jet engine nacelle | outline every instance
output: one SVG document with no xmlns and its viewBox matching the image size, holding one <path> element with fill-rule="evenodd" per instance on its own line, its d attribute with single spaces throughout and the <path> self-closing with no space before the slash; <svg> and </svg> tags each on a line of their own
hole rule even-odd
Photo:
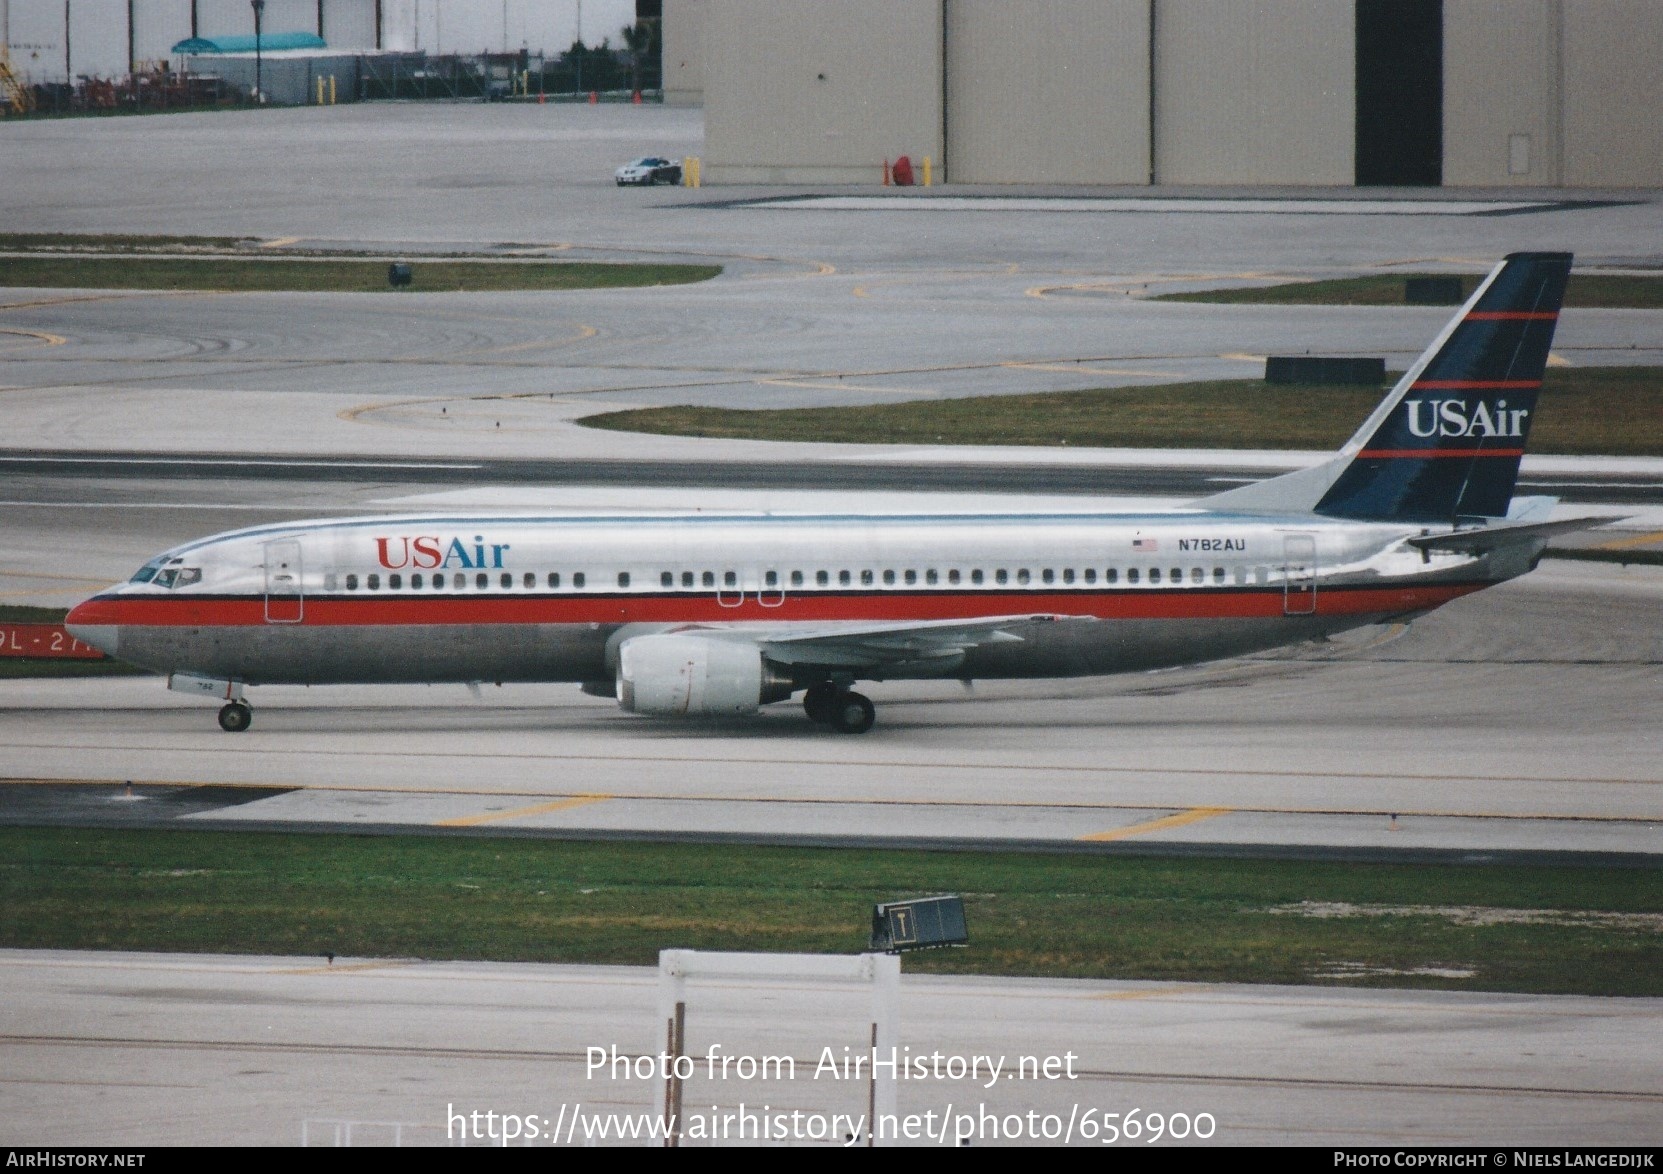
<svg viewBox="0 0 1663 1174">
<path fill-rule="evenodd" d="M 626 639 L 618 648 L 617 698 L 625 711 L 651 715 L 710 716 L 749 715 L 762 704 L 790 697 L 793 681 L 772 670 L 758 648 L 747 641 L 728 640 L 693 634 L 657 634 Z"/>
</svg>

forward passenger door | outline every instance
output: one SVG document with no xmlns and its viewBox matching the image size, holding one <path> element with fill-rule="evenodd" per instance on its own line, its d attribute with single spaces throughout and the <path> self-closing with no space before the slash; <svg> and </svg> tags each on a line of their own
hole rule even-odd
<svg viewBox="0 0 1663 1174">
<path fill-rule="evenodd" d="M 301 545 L 297 540 L 285 539 L 270 542 L 265 545 L 265 617 L 266 623 L 300 623 L 303 619 L 304 606 Z"/>
</svg>

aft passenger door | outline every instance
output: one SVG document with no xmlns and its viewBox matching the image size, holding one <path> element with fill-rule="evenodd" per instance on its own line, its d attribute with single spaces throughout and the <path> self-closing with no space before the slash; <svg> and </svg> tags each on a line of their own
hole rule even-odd
<svg viewBox="0 0 1663 1174">
<path fill-rule="evenodd" d="M 300 543 L 296 540 L 278 540 L 265 544 L 265 620 L 269 623 L 300 623 L 303 618 L 304 603 L 302 581 L 302 560 Z"/>
<path fill-rule="evenodd" d="M 1289 616 L 1314 614 L 1316 610 L 1316 544 L 1314 534 L 1285 534 L 1284 539 L 1284 614 Z"/>
</svg>

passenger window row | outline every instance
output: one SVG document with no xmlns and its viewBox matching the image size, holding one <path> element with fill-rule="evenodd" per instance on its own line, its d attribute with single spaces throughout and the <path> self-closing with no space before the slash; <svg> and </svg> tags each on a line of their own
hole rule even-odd
<svg viewBox="0 0 1663 1174">
<path fill-rule="evenodd" d="M 470 573 L 458 571 L 447 574 L 441 571 L 427 576 L 420 572 L 411 573 L 407 576 L 395 571 L 384 576 L 387 590 L 424 590 L 494 590 L 535 589 L 540 585 L 538 576 L 535 572 L 493 574 L 485 572 Z M 340 589 L 355 591 L 360 589 L 360 575 L 353 573 L 344 574 L 329 573 L 324 576 L 324 589 L 331 592 Z M 364 590 L 377 591 L 382 589 L 383 577 L 380 573 L 370 573 L 361 577 Z M 572 589 L 583 589 L 586 584 L 585 572 L 573 572 L 569 579 Z M 545 582 L 549 589 L 560 589 L 562 582 L 561 572 L 549 572 Z M 620 586 L 628 586 L 628 572 L 620 574 Z"/>
<path fill-rule="evenodd" d="M 1120 568 L 1043 568 L 1036 573 L 1028 568 L 963 569 L 823 569 L 812 571 L 813 588 L 948 586 L 1043 586 L 1148 585 L 1244 585 L 1280 582 L 1282 567 L 1236 565 L 1230 572 L 1224 566 L 1183 568 L 1137 567 Z M 438 572 L 426 576 L 422 573 L 325 574 L 323 590 L 372 591 L 389 590 L 463 591 L 561 589 L 564 581 L 574 591 L 587 587 L 586 572 L 549 572 L 541 578 L 537 573 Z M 740 590 L 737 570 L 660 572 L 659 587 L 672 590 Z M 786 579 L 793 590 L 810 586 L 810 572 L 792 569 Z M 763 591 L 783 590 L 779 571 L 768 570 L 762 576 Z M 616 574 L 617 589 L 631 590 L 632 574 L 625 570 Z M 181 573 L 181 583 L 195 581 L 184 577 L 191 571 Z"/>
</svg>

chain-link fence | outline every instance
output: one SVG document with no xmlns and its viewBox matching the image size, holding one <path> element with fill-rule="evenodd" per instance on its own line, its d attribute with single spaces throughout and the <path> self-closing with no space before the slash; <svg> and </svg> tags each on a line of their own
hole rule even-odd
<svg viewBox="0 0 1663 1174">
<path fill-rule="evenodd" d="M 162 61 L 122 79 L 80 77 L 74 82 L 32 82 L 20 76 L 0 99 L 0 117 L 141 112 L 253 104 L 256 75 L 266 103 L 286 105 L 374 100 L 597 101 L 662 100 L 661 69 L 658 53 L 576 44 L 557 56 L 529 52 L 465 55 L 432 55 L 420 52 L 327 53 L 316 57 L 266 54 L 261 62 L 249 53 L 183 58 L 189 68 L 177 69 Z"/>
</svg>

